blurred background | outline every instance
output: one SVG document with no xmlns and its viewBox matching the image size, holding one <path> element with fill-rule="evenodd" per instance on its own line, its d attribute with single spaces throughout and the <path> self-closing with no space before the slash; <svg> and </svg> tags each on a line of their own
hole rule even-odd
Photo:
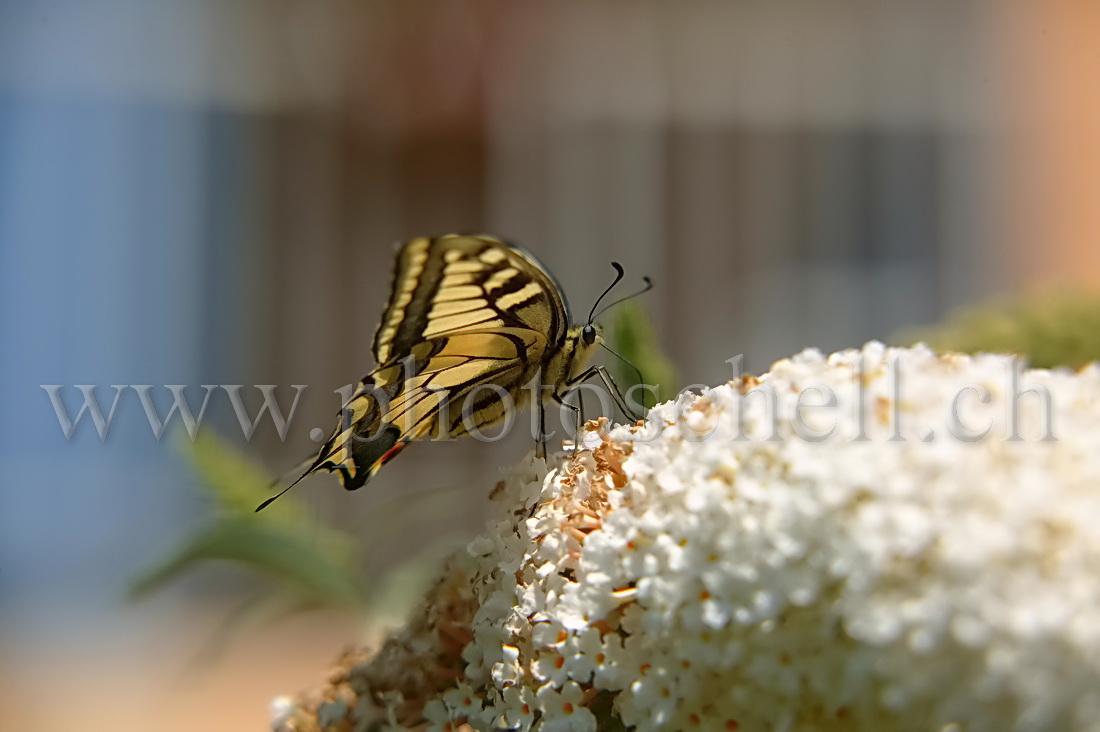
<svg viewBox="0 0 1100 732">
<path fill-rule="evenodd" d="M 340 402 L 334 391 L 371 369 L 370 340 L 387 295 L 395 241 L 456 231 L 494 233 L 529 248 L 555 273 L 581 318 L 621 260 L 634 282 L 648 273 L 658 285 L 642 302 L 682 383 L 722 383 L 732 375 L 726 360 L 741 353 L 750 372 L 810 345 L 831 351 L 936 322 L 958 307 L 1037 288 L 1092 288 L 1100 278 L 1100 4 L 1087 0 L 874 2 L 803 0 L 601 0 L 524 3 L 498 1 L 214 0 L 169 3 L 0 0 L 0 384 L 6 399 L 0 418 L 0 727 L 64 732 L 107 720 L 115 730 L 264 729 L 271 697 L 319 682 L 339 647 L 371 632 L 352 612 L 293 614 L 227 641 L 217 630 L 262 580 L 229 564 L 211 564 L 137 603 L 125 599 L 133 580 L 210 521 L 212 500 L 193 467 L 180 418 L 155 440 L 136 392 L 124 392 L 105 441 L 85 417 L 67 442 L 43 385 L 59 384 L 71 416 L 82 403 L 75 384 L 94 384 L 106 412 L 117 384 L 185 384 L 197 412 L 204 384 L 242 384 L 250 415 L 260 408 L 256 384 L 274 384 L 285 413 L 299 385 L 306 385 L 284 442 L 267 417 L 247 443 L 224 393 L 212 397 L 203 425 L 276 476 L 316 449 L 309 430 L 329 427 Z M 368 548 L 360 571 L 367 587 L 406 556 L 433 556 L 459 544 L 482 520 L 487 489 L 532 446 L 528 437 L 514 435 L 498 443 L 415 445 L 359 494 L 345 494 L 328 475 L 302 485 L 296 500 Z M 152 390 L 163 416 L 170 402 L 166 390 Z M 371 535 L 381 516 L 399 530 Z"/>
</svg>

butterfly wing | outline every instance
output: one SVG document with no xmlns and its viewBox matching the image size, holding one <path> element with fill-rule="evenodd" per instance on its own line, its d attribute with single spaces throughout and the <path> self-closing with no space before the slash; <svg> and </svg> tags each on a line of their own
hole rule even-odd
<svg viewBox="0 0 1100 732">
<path fill-rule="evenodd" d="M 485 330 L 505 326 L 537 330 L 545 334 L 550 344 L 561 343 L 568 327 L 569 314 L 559 286 L 532 256 L 491 237 L 448 235 L 443 237 L 414 239 L 403 245 L 398 253 L 390 300 L 375 336 L 373 350 L 377 363 L 386 364 L 405 358 L 416 344 L 427 338 L 457 331 Z"/>
<path fill-rule="evenodd" d="M 411 441 L 426 436 L 459 436 L 502 420 L 508 407 L 504 393 L 520 405 L 526 400 L 522 387 L 539 371 L 545 355 L 564 342 L 569 316 L 559 288 L 547 272 L 530 256 L 490 237 L 449 235 L 444 237 L 415 239 L 403 245 L 398 254 L 391 298 L 375 337 L 373 349 L 380 366 L 365 377 L 341 413 L 341 422 L 305 475 L 320 470 L 338 471 L 345 489 L 357 489 Z"/>
</svg>

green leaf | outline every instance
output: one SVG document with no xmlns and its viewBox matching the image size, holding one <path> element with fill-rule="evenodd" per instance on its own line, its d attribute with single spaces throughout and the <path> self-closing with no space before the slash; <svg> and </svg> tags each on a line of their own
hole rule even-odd
<svg viewBox="0 0 1100 732">
<path fill-rule="evenodd" d="M 1078 368 L 1089 362 L 1100 359 L 1100 296 L 1081 293 L 1047 293 L 1028 296 L 1019 300 L 989 304 L 960 311 L 952 315 L 945 324 L 933 328 L 903 332 L 897 340 L 901 342 L 925 341 L 936 350 L 968 353 L 989 352 L 1018 354 L 1027 358 L 1031 366 L 1039 368 L 1067 367 Z"/>
<path fill-rule="evenodd" d="M 210 431 L 199 431 L 196 440 L 188 446 L 187 452 L 202 484 L 208 491 L 221 511 L 239 514 L 252 514 L 260 503 L 270 497 L 275 486 L 271 476 L 241 454 L 225 445 Z M 265 521 L 273 521 L 299 525 L 312 522 L 292 496 L 288 494 L 266 508 L 258 515 Z"/>
<path fill-rule="evenodd" d="M 189 571 L 213 562 L 230 562 L 270 580 L 262 590 L 238 606 L 213 637 L 198 661 L 213 659 L 235 634 L 288 613 L 323 608 L 343 610 L 374 623 L 392 623 L 404 617 L 414 603 L 420 601 L 436 572 L 442 554 L 453 549 L 458 537 L 433 533 L 412 556 L 386 562 L 376 550 L 393 533 L 406 530 L 415 517 L 431 510 L 442 510 L 446 516 L 458 508 L 454 504 L 465 496 L 458 491 L 422 495 L 418 498 L 395 497 L 392 505 L 375 512 L 354 536 L 321 524 L 289 495 L 257 514 L 254 508 L 272 493 L 269 475 L 211 434 L 205 433 L 187 450 L 203 489 L 210 494 L 216 509 L 210 521 L 131 583 L 130 597 L 139 598 L 157 590 Z M 363 572 L 363 559 L 369 559 L 375 574 Z M 371 576 L 369 592 L 366 579 Z"/>
<path fill-rule="evenodd" d="M 333 540 L 322 535 L 306 535 L 261 521 L 254 514 L 245 516 L 225 517 L 196 535 L 181 548 L 136 580 L 131 587 L 132 596 L 138 597 L 153 591 L 201 562 L 217 560 L 237 562 L 247 567 L 273 576 L 301 597 L 316 603 L 360 611 L 366 606 L 366 598 L 357 580 L 350 561 L 339 558 L 349 556 L 346 547 L 334 546 Z"/>
<path fill-rule="evenodd" d="M 642 378 L 630 367 L 617 359 L 610 359 L 612 373 L 622 392 L 626 395 L 630 388 L 639 383 L 651 384 L 658 387 L 657 402 L 667 401 L 675 396 L 679 381 L 674 365 L 661 348 L 654 328 L 646 312 L 638 301 L 629 300 L 613 308 L 614 315 L 609 330 L 611 345 L 622 357 L 636 366 L 641 373 Z M 635 401 L 641 401 L 646 392 L 639 389 L 635 393 Z M 645 403 L 648 408 L 656 403 L 651 396 L 645 398 Z"/>
</svg>

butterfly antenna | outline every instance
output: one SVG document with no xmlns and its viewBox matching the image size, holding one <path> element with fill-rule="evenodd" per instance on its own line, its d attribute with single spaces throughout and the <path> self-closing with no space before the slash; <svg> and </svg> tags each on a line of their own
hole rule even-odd
<svg viewBox="0 0 1100 732">
<path fill-rule="evenodd" d="M 602 300 L 616 285 L 624 276 L 625 273 L 623 267 L 617 262 L 611 262 L 612 266 L 615 270 L 617 274 L 613 281 L 597 299 L 592 308 L 587 322 L 592 323 L 594 319 L 597 308 Z"/>
<path fill-rule="evenodd" d="M 642 278 L 645 283 L 644 288 L 636 292 L 618 299 L 609 304 L 599 311 L 594 317 L 598 317 L 615 305 L 643 294 L 651 290 L 654 286 L 652 280 L 647 276 Z M 590 322 L 593 320 L 592 316 L 590 316 Z"/>
</svg>

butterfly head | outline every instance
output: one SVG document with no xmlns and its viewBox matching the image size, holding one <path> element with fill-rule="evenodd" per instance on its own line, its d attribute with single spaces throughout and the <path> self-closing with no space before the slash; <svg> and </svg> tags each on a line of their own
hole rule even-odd
<svg viewBox="0 0 1100 732">
<path fill-rule="evenodd" d="M 559 364 L 551 364 L 551 372 L 559 378 L 569 381 L 578 377 L 583 371 L 592 351 L 598 346 L 606 348 L 603 328 L 595 319 L 614 305 L 648 291 L 652 288 L 652 282 L 648 277 L 644 278 L 646 288 L 616 300 L 600 309 L 600 305 L 603 300 L 614 288 L 624 276 L 624 270 L 618 262 L 611 262 L 616 274 L 612 283 L 607 287 L 594 304 L 584 325 L 571 327 L 566 338 L 566 347 L 561 351 L 565 357 L 563 366 L 555 368 Z"/>
<path fill-rule="evenodd" d="M 564 346 L 546 366 L 550 382 L 561 386 L 576 379 L 587 367 L 596 348 L 604 344 L 604 330 L 598 323 L 590 323 L 571 327 L 566 335 Z"/>
</svg>

